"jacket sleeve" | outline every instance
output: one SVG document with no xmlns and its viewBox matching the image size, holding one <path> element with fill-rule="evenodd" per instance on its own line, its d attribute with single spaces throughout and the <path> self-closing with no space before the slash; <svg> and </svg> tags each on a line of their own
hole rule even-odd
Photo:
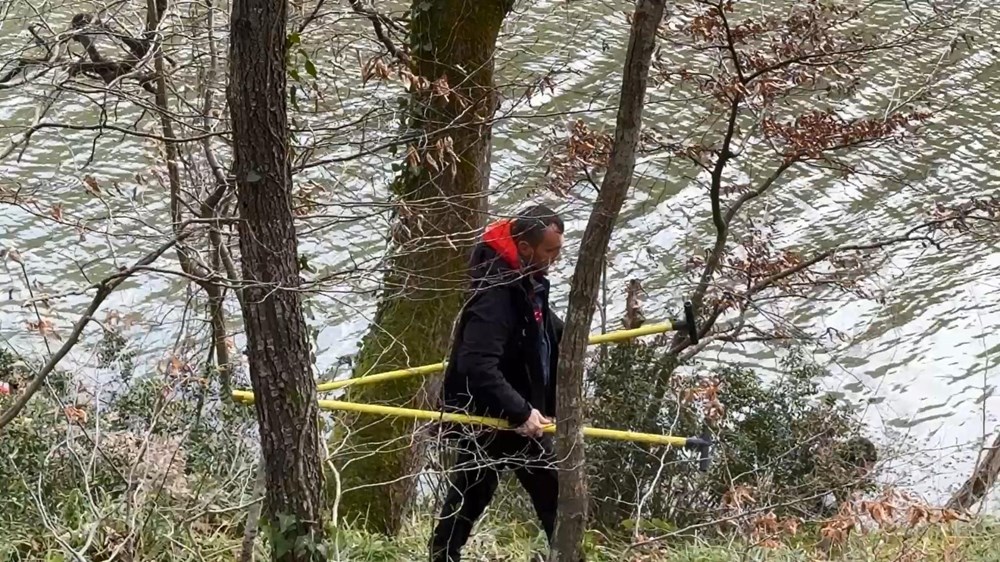
<svg viewBox="0 0 1000 562">
<path fill-rule="evenodd" d="M 550 308 L 550 316 L 553 324 L 553 328 L 556 336 L 556 340 L 557 346 L 561 341 L 565 325 L 564 321 L 553 311 Z"/>
<path fill-rule="evenodd" d="M 515 426 L 524 423 L 530 415 L 532 407 L 510 384 L 499 369 L 506 341 L 514 335 L 515 325 L 512 311 L 503 290 L 484 290 L 466 309 L 467 317 L 463 327 L 461 343 L 457 351 L 457 372 L 466 380 L 473 399 L 489 411 L 495 413 Z"/>
</svg>

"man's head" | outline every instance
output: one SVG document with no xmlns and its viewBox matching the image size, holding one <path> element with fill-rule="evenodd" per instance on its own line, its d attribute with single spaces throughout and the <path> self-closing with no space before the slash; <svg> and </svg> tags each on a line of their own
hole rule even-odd
<svg viewBox="0 0 1000 562">
<path fill-rule="evenodd" d="M 543 205 L 537 205 L 521 211 L 513 221 L 511 227 L 511 234 L 517 247 L 518 253 L 522 261 L 531 272 L 545 273 L 553 262 L 557 259 L 562 248 L 563 242 L 564 225 L 560 217 L 551 209 Z"/>
</svg>

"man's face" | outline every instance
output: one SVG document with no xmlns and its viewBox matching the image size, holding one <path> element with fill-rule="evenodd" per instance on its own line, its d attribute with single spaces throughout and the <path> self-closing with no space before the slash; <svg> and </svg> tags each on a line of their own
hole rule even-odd
<svg viewBox="0 0 1000 562">
<path fill-rule="evenodd" d="M 554 225 L 546 228 L 543 232 L 543 236 L 540 242 L 534 247 L 526 241 L 518 241 L 518 249 L 520 256 L 531 272 L 542 274 L 547 273 L 550 265 L 559 257 L 563 244 L 563 235 Z"/>
</svg>

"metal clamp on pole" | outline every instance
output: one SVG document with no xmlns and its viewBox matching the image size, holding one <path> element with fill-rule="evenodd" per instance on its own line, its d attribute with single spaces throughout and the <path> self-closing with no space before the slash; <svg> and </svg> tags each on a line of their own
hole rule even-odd
<svg viewBox="0 0 1000 562">
<path fill-rule="evenodd" d="M 683 331 L 687 333 L 692 345 L 696 345 L 699 341 L 699 338 L 697 326 L 693 305 L 690 301 L 684 301 L 684 320 L 673 323 L 674 329 L 678 331 Z"/>
<path fill-rule="evenodd" d="M 711 448 L 713 444 L 710 438 L 707 434 L 703 434 L 701 437 L 687 438 L 685 445 L 685 449 L 697 451 L 699 458 L 698 471 L 707 473 L 711 465 Z"/>
<path fill-rule="evenodd" d="M 698 470 L 702 472 L 708 472 L 711 465 L 711 454 L 712 440 L 708 434 L 704 434 L 696 438 L 688 438 L 684 448 L 697 451 L 699 458 Z M 677 331 L 686 331 L 692 345 L 696 345 L 699 341 L 699 337 L 696 318 L 693 305 L 690 301 L 684 301 L 684 321 L 676 324 Z"/>
</svg>

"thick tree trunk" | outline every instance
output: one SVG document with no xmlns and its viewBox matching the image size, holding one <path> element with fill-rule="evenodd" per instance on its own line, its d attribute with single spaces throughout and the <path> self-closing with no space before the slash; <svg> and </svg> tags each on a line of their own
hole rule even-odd
<svg viewBox="0 0 1000 562">
<path fill-rule="evenodd" d="M 230 81 L 227 94 L 231 113 L 235 177 L 240 218 L 239 235 L 243 278 L 246 284 L 242 300 L 250 371 L 266 472 L 265 517 L 271 540 L 273 560 L 292 561 L 308 560 L 316 556 L 309 548 L 322 540 L 320 495 L 322 481 L 315 382 L 311 370 L 310 350 L 298 289 L 300 283 L 296 235 L 291 207 L 291 177 L 289 155 L 289 133 L 286 111 L 286 2 L 267 0 L 234 0 L 231 14 Z"/>
<path fill-rule="evenodd" d="M 990 447 L 986 448 L 971 476 L 948 502 L 948 508 L 960 511 L 967 511 L 982 500 L 985 496 L 991 492 L 1000 476 L 1000 435 L 998 435 Z"/>
<path fill-rule="evenodd" d="M 372 329 L 363 342 L 355 374 L 359 376 L 441 361 L 446 353 L 454 320 L 460 309 L 467 280 L 468 252 L 486 219 L 492 120 L 497 102 L 494 87 L 494 54 L 498 33 L 511 5 L 510 0 L 438 0 L 431 2 L 415 0 L 412 7 L 410 70 L 436 88 L 417 87 L 411 92 L 410 129 L 423 133 L 420 139 L 409 145 L 406 168 L 392 186 L 397 206 L 397 222 L 391 263 Z M 343 467 L 343 493 L 339 517 L 363 523 L 372 531 L 395 535 L 415 494 L 415 474 L 423 463 L 423 446 L 411 440 L 414 422 L 400 419 L 373 420 L 363 417 L 350 432 L 352 460 Z M 350 400 L 422 407 L 433 401 L 440 381 L 412 379 L 351 389 Z"/>
<path fill-rule="evenodd" d="M 582 559 L 582 544 L 587 518 L 585 455 L 582 431 L 584 410 L 584 363 L 587 341 L 598 295 L 603 263 L 614 226 L 632 181 L 648 76 L 657 30 L 663 16 L 665 0 L 638 0 L 633 18 L 625 64 L 614 142 L 608 168 L 584 233 L 571 285 L 566 323 L 560 347 L 557 402 L 558 406 L 557 440 L 556 445 L 560 468 L 559 481 L 559 511 L 554 539 L 549 558 L 553 562 L 576 562 Z"/>
</svg>

